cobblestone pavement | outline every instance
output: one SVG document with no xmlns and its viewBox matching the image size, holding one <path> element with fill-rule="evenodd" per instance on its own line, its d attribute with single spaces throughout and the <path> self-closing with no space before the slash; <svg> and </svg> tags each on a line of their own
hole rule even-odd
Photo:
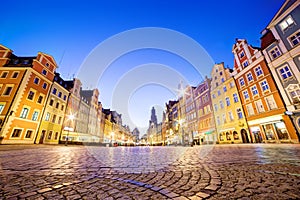
<svg viewBox="0 0 300 200">
<path fill-rule="evenodd" d="M 300 144 L 247 144 L 235 145 L 196 146 L 192 147 L 110 147 L 33 145 L 20 146 L 10 145 L 0 145 L 0 199 L 105 199 L 109 200 L 118 199 L 174 199 L 178 200 L 195 199 L 300 199 Z"/>
</svg>

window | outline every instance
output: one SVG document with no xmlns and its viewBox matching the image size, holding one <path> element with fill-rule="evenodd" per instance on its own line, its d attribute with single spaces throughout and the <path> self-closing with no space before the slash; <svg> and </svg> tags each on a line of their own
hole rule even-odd
<svg viewBox="0 0 300 200">
<path fill-rule="evenodd" d="M 254 115 L 254 110 L 252 104 L 249 104 L 247 105 L 246 106 L 249 117 L 250 116 Z"/>
<path fill-rule="evenodd" d="M 33 116 L 32 114 L 32 119 L 33 121 L 37 121 L 39 112 L 38 111 L 34 111 Z"/>
<path fill-rule="evenodd" d="M 252 94 L 253 96 L 258 95 L 258 91 L 256 86 L 255 84 L 252 88 L 251 86 Z"/>
<path fill-rule="evenodd" d="M 235 92 L 233 95 L 233 98 L 235 103 L 239 102 L 238 96 Z"/>
<path fill-rule="evenodd" d="M 221 78 L 221 82 L 224 83 L 225 81 L 225 79 L 223 78 Z"/>
<path fill-rule="evenodd" d="M 55 133 L 55 138 L 53 139 L 57 140 L 58 138 L 58 132 Z"/>
<path fill-rule="evenodd" d="M 50 140 L 52 136 L 52 131 L 49 131 L 48 136 L 49 141 Z"/>
<path fill-rule="evenodd" d="M 32 100 L 33 100 L 34 96 L 35 93 L 33 91 L 29 91 L 27 98 L 27 99 Z"/>
<path fill-rule="evenodd" d="M 214 108 L 216 112 L 218 109 L 218 105 L 216 104 L 214 104 Z"/>
<path fill-rule="evenodd" d="M 50 113 L 48 112 L 47 112 L 45 117 L 45 121 L 49 121 L 50 117 Z"/>
<path fill-rule="evenodd" d="M 225 85 L 223 88 L 224 93 L 225 92 L 227 91 L 227 87 Z"/>
<path fill-rule="evenodd" d="M 4 103 L 0 103 L 0 114 L 1 114 L 5 106 L 5 104 Z"/>
<path fill-rule="evenodd" d="M 4 91 L 3 95 L 5 96 L 9 96 L 13 88 L 14 87 L 8 86 L 7 86 Z"/>
<path fill-rule="evenodd" d="M 269 96 L 265 98 L 265 100 L 269 109 L 270 110 L 277 109 L 277 106 L 273 96 Z"/>
<path fill-rule="evenodd" d="M 224 107 L 223 101 L 219 101 L 220 105 L 220 108 L 223 109 Z"/>
<path fill-rule="evenodd" d="M 56 115 L 53 115 L 52 122 L 53 123 L 55 123 L 56 119 Z"/>
<path fill-rule="evenodd" d="M 55 89 L 54 87 L 52 92 L 55 96 L 57 92 L 57 91 L 56 87 Z"/>
<path fill-rule="evenodd" d="M 216 95 L 214 94 L 212 94 L 212 98 L 215 99 L 216 97 Z"/>
<path fill-rule="evenodd" d="M 234 117 L 232 112 L 230 111 L 229 110 L 228 114 L 230 121 L 234 121 Z"/>
<path fill-rule="evenodd" d="M 265 91 L 269 90 L 269 86 L 266 80 L 265 80 L 260 83 L 261 85 L 262 90 Z"/>
<path fill-rule="evenodd" d="M 294 46 L 295 46 L 299 44 L 300 42 L 300 32 L 299 30 L 296 34 L 292 35 L 289 39 L 293 47 Z"/>
<path fill-rule="evenodd" d="M 47 89 L 47 83 L 43 83 L 43 87 L 42 85 L 43 89 Z"/>
<path fill-rule="evenodd" d="M 240 59 L 241 57 L 242 59 L 245 55 L 243 51 L 239 54 Z"/>
<path fill-rule="evenodd" d="M 219 97 L 221 94 L 220 90 L 217 91 Z"/>
<path fill-rule="evenodd" d="M 247 100 L 249 97 L 248 91 L 246 89 L 244 92 L 243 90 L 243 95 L 245 100 Z"/>
<path fill-rule="evenodd" d="M 294 24 L 294 21 L 291 16 L 288 16 L 287 18 L 282 21 L 279 25 L 282 31 L 284 32 L 286 29 Z"/>
<path fill-rule="evenodd" d="M 241 119 L 243 118 L 242 110 L 243 109 L 239 108 L 235 111 L 237 111 L 238 118 Z"/>
<path fill-rule="evenodd" d="M 63 98 L 65 101 L 67 97 L 65 94 Z"/>
<path fill-rule="evenodd" d="M 58 110 L 59 106 L 59 102 L 56 103 L 56 107 Z"/>
<path fill-rule="evenodd" d="M 31 130 L 27 130 L 25 137 L 26 138 L 31 138 L 33 131 Z"/>
<path fill-rule="evenodd" d="M 44 69 L 43 68 L 42 73 L 43 75 L 47 75 L 47 71 Z"/>
<path fill-rule="evenodd" d="M 62 96 L 62 92 L 59 92 L 58 95 L 59 98 L 63 97 Z"/>
<path fill-rule="evenodd" d="M 230 106 L 230 101 L 229 97 L 227 97 L 225 98 L 226 102 L 226 105 L 229 106 Z"/>
<path fill-rule="evenodd" d="M 270 50 L 270 54 L 272 59 L 275 59 L 281 55 L 281 53 L 278 48 L 279 47 L 274 47 L 274 48 Z"/>
<path fill-rule="evenodd" d="M 35 85 L 36 84 L 39 84 L 39 81 L 40 79 L 36 77 L 34 80 Z"/>
<path fill-rule="evenodd" d="M 233 81 L 231 81 L 230 84 L 230 88 L 233 88 L 235 85 Z"/>
<path fill-rule="evenodd" d="M 41 104 L 43 100 L 43 96 L 40 95 L 38 98 L 37 103 Z"/>
<path fill-rule="evenodd" d="M 288 88 L 287 87 L 288 93 L 289 93 L 293 103 L 295 104 L 299 104 L 300 102 L 300 88 L 299 84 L 290 84 Z"/>
<path fill-rule="evenodd" d="M 224 114 L 222 116 L 223 122 L 225 125 L 226 121 L 226 115 Z"/>
<path fill-rule="evenodd" d="M 253 81 L 253 77 L 251 72 L 250 71 L 247 75 L 247 78 L 248 82 L 249 82 Z"/>
<path fill-rule="evenodd" d="M 17 78 L 19 74 L 19 72 L 14 72 L 12 76 L 12 78 Z"/>
<path fill-rule="evenodd" d="M 58 120 L 58 124 L 61 124 L 62 119 L 61 115 Z"/>
<path fill-rule="evenodd" d="M 292 77 L 292 74 L 289 67 L 287 65 L 285 66 L 284 67 L 279 69 L 279 73 L 280 73 L 282 79 L 284 80 L 290 77 Z"/>
<path fill-rule="evenodd" d="M 261 101 L 261 100 L 257 101 L 256 100 L 255 104 L 258 112 L 260 113 L 265 112 L 265 110 Z"/>
<path fill-rule="evenodd" d="M 241 87 L 245 85 L 244 78 L 240 78 L 239 81 Z"/>
<path fill-rule="evenodd" d="M 47 67 L 49 67 L 50 65 L 47 61 L 45 65 Z"/>
<path fill-rule="evenodd" d="M 22 132 L 22 130 L 20 129 L 14 129 L 14 130 L 11 137 L 20 137 L 20 136 Z"/>
<path fill-rule="evenodd" d="M 8 74 L 8 72 L 2 72 L 1 77 L 2 78 L 6 78 Z"/>
<path fill-rule="evenodd" d="M 21 112 L 20 118 L 22 118 L 26 119 L 29 112 L 29 109 L 27 108 L 23 108 Z"/>
<path fill-rule="evenodd" d="M 221 117 L 217 116 L 217 125 L 220 125 L 221 123 L 220 118 Z"/>
<path fill-rule="evenodd" d="M 258 77 L 263 74 L 263 72 L 260 66 L 259 66 L 255 68 L 255 72 L 257 77 Z"/>
<path fill-rule="evenodd" d="M 248 61 L 244 61 L 243 64 L 244 67 L 247 67 L 249 65 Z"/>
<path fill-rule="evenodd" d="M 54 100 L 52 98 L 49 103 L 50 106 L 53 106 Z"/>
</svg>

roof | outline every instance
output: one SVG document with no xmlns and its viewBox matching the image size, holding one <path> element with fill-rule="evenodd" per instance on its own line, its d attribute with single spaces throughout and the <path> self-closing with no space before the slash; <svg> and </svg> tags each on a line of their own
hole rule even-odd
<svg viewBox="0 0 300 200">
<path fill-rule="evenodd" d="M 6 67 L 32 67 L 33 59 L 35 59 L 37 58 L 33 56 L 29 57 L 19 57 L 13 54 L 10 56 L 10 60 L 3 66 Z"/>
</svg>

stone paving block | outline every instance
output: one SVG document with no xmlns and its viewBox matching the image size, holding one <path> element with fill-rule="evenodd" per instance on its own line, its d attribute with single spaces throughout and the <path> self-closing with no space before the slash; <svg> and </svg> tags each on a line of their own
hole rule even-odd
<svg viewBox="0 0 300 200">
<path fill-rule="evenodd" d="M 50 191 L 52 191 L 52 188 L 44 188 L 37 191 L 39 193 L 44 193 Z"/>
<path fill-rule="evenodd" d="M 195 195 L 200 197 L 203 198 L 207 198 L 211 195 L 203 192 L 199 192 Z"/>
</svg>

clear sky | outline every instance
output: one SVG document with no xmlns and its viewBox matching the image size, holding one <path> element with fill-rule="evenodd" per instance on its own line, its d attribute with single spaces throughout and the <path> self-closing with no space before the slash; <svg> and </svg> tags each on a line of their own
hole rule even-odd
<svg viewBox="0 0 300 200">
<path fill-rule="evenodd" d="M 260 46 L 260 33 L 272 18 L 283 3 L 283 0 L 241 0 L 223 1 L 189 0 L 123 0 L 94 0 L 78 1 L 64 0 L 42 1 L 31 0 L 27 1 L 5 1 L 1 3 L 0 38 L 0 43 L 13 50 L 15 54 L 21 56 L 36 55 L 40 51 L 50 54 L 55 58 L 59 66 L 58 72 L 67 80 L 77 76 L 80 67 L 84 60 L 96 46 L 110 37 L 127 30 L 144 27 L 159 27 L 174 30 L 186 35 L 199 43 L 207 52 L 215 63 L 224 62 L 226 66 L 232 67 L 233 63 L 232 46 L 236 38 L 244 38 L 254 46 Z M 171 53 L 153 49 L 145 49 L 140 51 L 130 52 L 116 60 L 106 72 L 103 81 L 99 83 L 100 99 L 104 107 L 115 109 L 111 99 L 112 91 L 118 81 L 129 71 L 138 66 L 149 63 L 158 63 L 166 65 L 184 75 L 188 82 L 193 85 L 197 85 L 202 80 L 193 70 L 188 62 Z M 146 127 L 150 118 L 150 109 L 154 104 L 158 110 L 158 119 L 161 119 L 161 112 L 167 100 L 177 98 L 173 92 L 156 84 L 144 85 L 133 91 L 130 99 L 125 99 L 128 103 L 128 110 L 131 120 L 123 119 L 124 123 L 128 123 L 132 130 L 136 125 L 141 129 Z M 211 74 L 207 67 L 201 72 L 202 76 Z M 89 85 L 83 85 L 83 89 L 91 89 Z"/>
</svg>

